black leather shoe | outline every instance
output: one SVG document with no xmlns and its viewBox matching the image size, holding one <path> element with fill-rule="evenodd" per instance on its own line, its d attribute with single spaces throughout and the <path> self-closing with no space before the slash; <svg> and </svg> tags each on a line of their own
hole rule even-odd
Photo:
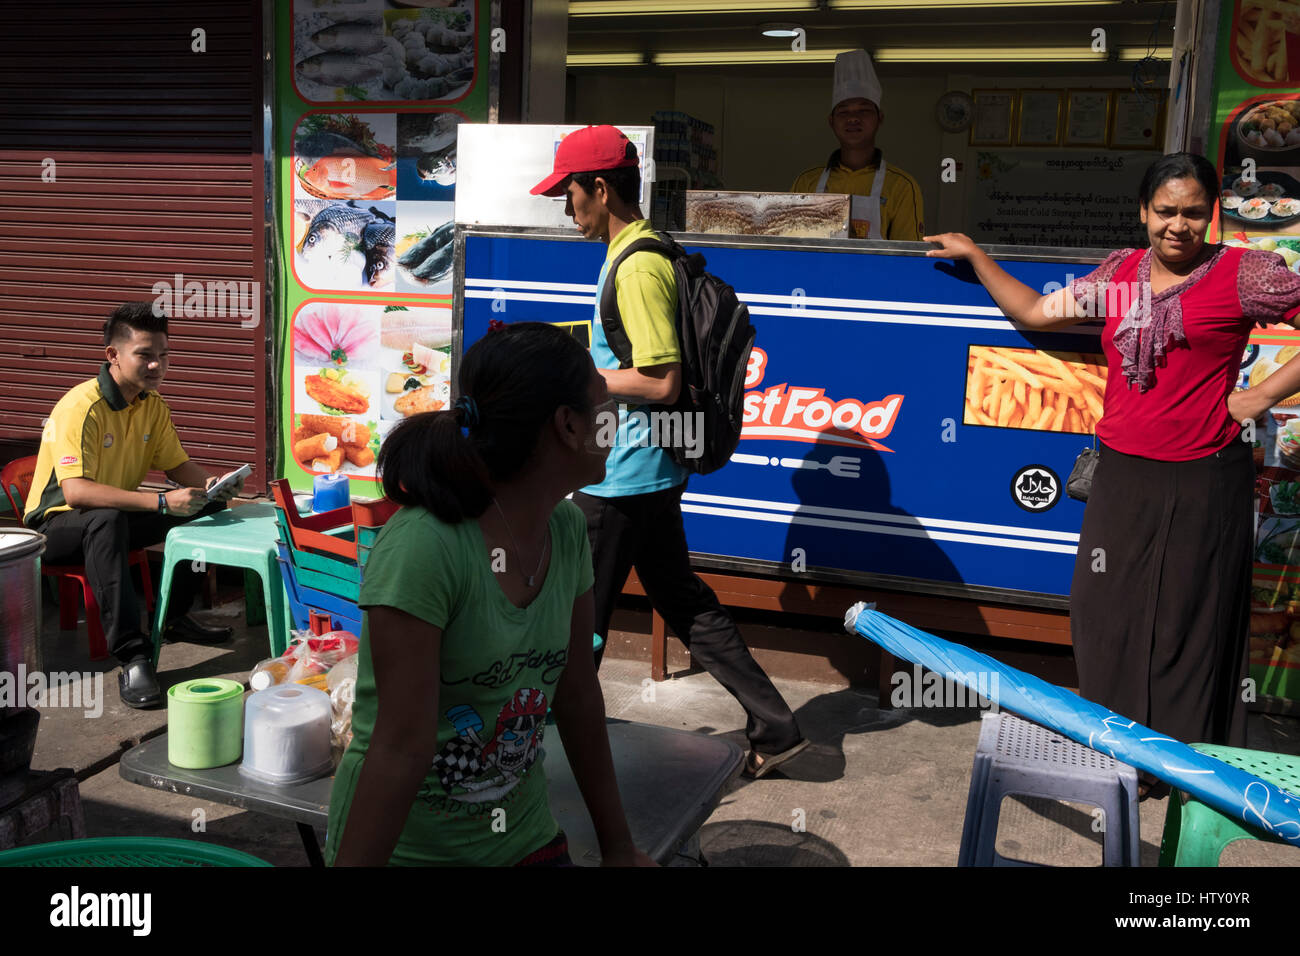
<svg viewBox="0 0 1300 956">
<path fill-rule="evenodd" d="M 209 645 L 221 644 L 229 640 L 233 633 L 232 627 L 213 627 L 202 624 L 189 615 L 167 625 L 164 632 L 164 640 L 168 643 L 191 643 Z"/>
<path fill-rule="evenodd" d="M 123 665 L 119 678 L 119 691 L 122 702 L 131 708 L 144 709 L 158 707 L 163 699 L 152 662 L 147 658 L 139 658 Z"/>
</svg>

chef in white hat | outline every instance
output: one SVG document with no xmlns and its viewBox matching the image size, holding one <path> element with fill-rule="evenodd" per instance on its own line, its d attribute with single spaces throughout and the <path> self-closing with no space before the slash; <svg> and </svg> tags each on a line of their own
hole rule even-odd
<svg viewBox="0 0 1300 956">
<path fill-rule="evenodd" d="M 863 49 L 839 54 L 835 63 L 831 109 L 828 122 L 840 145 L 824 164 L 806 170 L 798 176 L 791 188 L 792 192 L 826 192 L 852 195 L 852 235 L 858 238 L 920 241 L 924 233 L 922 192 L 916 180 L 904 170 L 886 165 L 880 149 L 875 146 L 876 135 L 883 122 L 882 91 L 869 54 Z"/>
</svg>

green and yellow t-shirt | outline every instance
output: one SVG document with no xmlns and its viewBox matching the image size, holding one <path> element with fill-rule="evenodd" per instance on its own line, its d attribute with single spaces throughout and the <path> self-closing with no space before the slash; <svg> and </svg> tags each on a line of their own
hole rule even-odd
<svg viewBox="0 0 1300 956">
<path fill-rule="evenodd" d="M 549 519 L 553 555 L 541 590 L 528 608 L 516 608 L 503 593 L 476 519 L 448 525 L 421 507 L 404 507 L 387 522 L 367 562 L 359 602 L 362 607 L 390 606 L 442 629 L 439 685 L 436 690 L 437 752 L 408 815 L 390 865 L 512 865 L 553 839 L 558 829 L 548 805 L 546 781 L 539 755 L 548 710 L 567 659 L 574 600 L 592 588 L 593 574 L 585 518 L 573 502 L 561 501 Z M 326 861 L 333 864 L 369 747 L 379 706 L 370 650 L 369 617 L 367 613 L 360 642 L 352 740 L 336 772 L 329 812 Z"/>
<path fill-rule="evenodd" d="M 59 400 L 45 425 L 32 484 L 25 508 L 24 523 L 33 528 L 53 513 L 70 510 L 61 490 L 61 482 L 70 478 L 83 478 L 125 490 L 135 491 L 150 470 L 170 471 L 189 460 L 172 425 L 169 407 L 156 392 L 143 391 L 128 405 L 105 361 L 96 379 L 88 380 L 71 389 Z"/>
<path fill-rule="evenodd" d="M 925 233 L 923 219 L 923 196 L 918 183 L 910 174 L 887 162 L 885 180 L 881 190 L 881 237 L 874 237 L 886 240 L 920 241 Z M 798 176 L 791 187 L 791 192 L 811 193 L 816 191 L 817 185 L 824 170 L 829 167 L 830 171 L 825 192 L 863 196 L 869 196 L 872 192 L 876 173 L 879 167 L 880 151 L 877 149 L 873 163 L 859 170 L 849 169 L 840 162 L 840 153 L 837 149 L 825 164 L 807 169 Z"/>
</svg>

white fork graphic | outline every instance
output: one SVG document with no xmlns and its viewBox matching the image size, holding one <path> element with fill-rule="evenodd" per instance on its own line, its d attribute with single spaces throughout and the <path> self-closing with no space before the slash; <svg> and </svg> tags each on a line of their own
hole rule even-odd
<svg viewBox="0 0 1300 956">
<path fill-rule="evenodd" d="M 766 456 L 743 454 L 733 454 L 731 460 L 740 463 L 758 465 L 780 465 L 787 468 L 805 470 L 828 470 L 834 477 L 859 478 L 860 459 L 853 456 L 836 456 L 826 463 L 809 460 L 790 458 L 770 458 Z"/>
</svg>

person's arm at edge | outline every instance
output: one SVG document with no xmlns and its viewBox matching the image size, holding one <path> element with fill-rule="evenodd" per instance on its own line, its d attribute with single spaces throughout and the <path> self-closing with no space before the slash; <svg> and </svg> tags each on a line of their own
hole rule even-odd
<svg viewBox="0 0 1300 956">
<path fill-rule="evenodd" d="M 1067 286 L 1047 295 L 1041 294 L 1013 277 L 1004 270 L 968 237 L 959 233 L 945 233 L 923 237 L 924 241 L 935 243 L 941 247 L 927 252 L 927 257 L 964 259 L 970 263 L 979 279 L 999 307 L 1008 318 L 1024 326 L 1039 329 L 1062 329 L 1087 319 Z"/>
<path fill-rule="evenodd" d="M 382 866 L 388 863 L 407 820 L 412 803 L 437 751 L 437 721 L 442 629 L 396 609 L 384 606 L 368 607 L 370 650 L 379 704 L 372 739 L 364 760 L 334 862 L 334 866 Z"/>
<path fill-rule="evenodd" d="M 553 710 L 565 753 L 592 820 L 600 847 L 603 865 L 654 865 L 654 861 L 634 846 L 617 786 L 609 744 L 603 696 L 595 669 L 592 647 L 594 624 L 593 592 L 589 589 L 574 601 L 566 666 L 557 685 Z"/>
<path fill-rule="evenodd" d="M 1227 407 L 1234 420 L 1241 424 L 1248 420 L 1258 420 L 1271 408 L 1290 396 L 1300 392 L 1300 355 L 1291 359 L 1258 385 L 1243 390 L 1230 393 L 1227 399 Z M 1295 327 L 1300 328 L 1300 315 L 1284 320 Z"/>
</svg>

